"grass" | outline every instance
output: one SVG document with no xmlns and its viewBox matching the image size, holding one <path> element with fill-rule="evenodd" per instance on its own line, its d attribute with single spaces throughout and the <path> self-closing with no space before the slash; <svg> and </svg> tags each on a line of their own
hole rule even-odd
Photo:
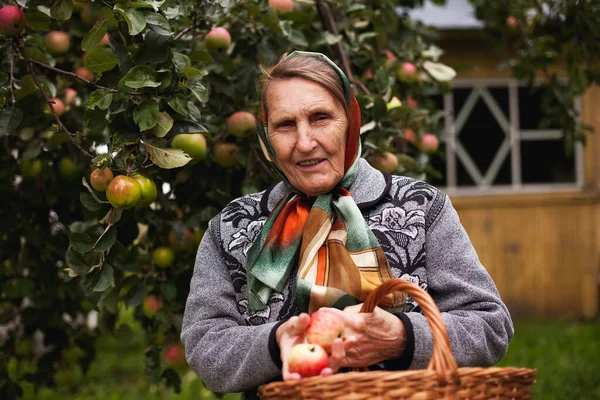
<svg viewBox="0 0 600 400">
<path fill-rule="evenodd" d="M 553 321 L 523 321 L 515 323 L 515 335 L 511 343 L 507 355 L 498 366 L 510 366 L 534 368 L 538 370 L 537 382 L 534 386 L 532 392 L 532 398 L 548 400 L 569 399 L 585 400 L 590 399 L 600 399 L 600 320 L 591 321 L 584 323 L 571 323 L 564 321 L 557 320 Z"/>
<path fill-rule="evenodd" d="M 532 399 L 575 399 L 579 400 L 600 399 L 600 320 L 577 323 L 557 320 L 553 321 L 522 321 L 515 324 L 516 332 L 507 355 L 499 365 L 538 368 L 538 377 L 532 393 Z M 35 395 L 25 396 L 22 400 L 122 400 L 134 398 L 153 400 L 218 399 L 215 395 L 208 390 L 194 372 L 187 370 L 182 371 L 182 392 L 178 394 L 166 389 L 158 382 L 150 382 L 144 374 L 144 357 L 143 352 L 145 339 L 139 331 L 126 341 L 104 336 L 98 341 L 98 356 L 86 375 L 75 379 L 71 384 L 54 389 L 45 389 Z M 230 394 L 224 398 L 228 400 L 239 399 L 239 395 Z"/>
</svg>

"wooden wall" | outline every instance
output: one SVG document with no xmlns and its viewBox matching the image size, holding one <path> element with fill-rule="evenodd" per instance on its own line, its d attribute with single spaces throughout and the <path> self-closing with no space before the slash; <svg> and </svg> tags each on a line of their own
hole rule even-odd
<svg viewBox="0 0 600 400">
<path fill-rule="evenodd" d="M 595 134 L 589 135 L 585 151 L 585 186 L 580 190 L 556 193 L 468 196 L 452 196 L 452 200 L 483 264 L 487 268 L 514 317 L 535 316 L 564 316 L 572 318 L 593 317 L 600 313 L 600 136 L 600 88 L 592 87 L 582 99 L 582 121 L 595 126 Z M 458 74 L 460 78 L 494 78 L 510 76 L 510 72 L 496 70 L 499 59 L 478 46 L 465 46 L 463 41 L 453 49 L 450 43 L 457 43 L 456 37 L 450 37 L 444 48 L 451 49 L 441 61 L 453 66 L 469 64 L 475 66 Z"/>
</svg>

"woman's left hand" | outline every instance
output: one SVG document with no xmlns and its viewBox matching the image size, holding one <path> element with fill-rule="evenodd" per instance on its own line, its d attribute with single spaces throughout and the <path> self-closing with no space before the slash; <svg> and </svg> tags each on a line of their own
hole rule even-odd
<svg viewBox="0 0 600 400">
<path fill-rule="evenodd" d="M 387 360 L 396 359 L 402 356 L 405 346 L 405 332 L 404 325 L 398 317 L 378 307 L 371 313 L 359 313 L 362 304 L 347 307 L 342 311 L 333 308 L 345 321 L 344 337 L 354 337 L 354 341 L 345 348 L 345 357 L 340 362 L 340 367 L 367 367 Z"/>
</svg>

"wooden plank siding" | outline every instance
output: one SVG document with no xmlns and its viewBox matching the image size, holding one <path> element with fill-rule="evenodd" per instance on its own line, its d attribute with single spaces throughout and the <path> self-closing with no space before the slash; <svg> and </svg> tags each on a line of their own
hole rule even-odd
<svg viewBox="0 0 600 400">
<path fill-rule="evenodd" d="M 570 318 L 593 317 L 599 314 L 600 237 L 600 88 L 592 87 L 582 98 L 582 121 L 594 126 L 595 134 L 588 135 L 584 161 L 585 183 L 583 189 L 568 192 L 500 195 L 452 196 L 452 200 L 483 264 L 487 268 L 514 317 L 536 316 L 545 317 L 565 316 Z M 500 71 L 495 67 L 500 59 L 478 45 L 478 40 L 472 40 L 473 46 L 464 45 L 471 36 L 457 38 L 449 35 L 443 47 L 449 50 L 441 61 L 453 66 L 469 64 L 473 67 L 458 73 L 458 78 L 489 78 L 510 77 L 510 72 L 506 70 Z"/>
</svg>

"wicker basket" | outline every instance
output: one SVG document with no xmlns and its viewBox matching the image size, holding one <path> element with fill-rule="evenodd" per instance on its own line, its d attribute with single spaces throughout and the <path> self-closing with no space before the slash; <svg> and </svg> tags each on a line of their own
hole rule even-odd
<svg viewBox="0 0 600 400">
<path fill-rule="evenodd" d="M 385 282 L 370 294 L 363 306 L 361 312 L 371 312 L 384 296 L 395 291 L 401 291 L 411 296 L 420 306 L 430 326 L 433 336 L 433 353 L 427 369 L 406 371 L 374 371 L 341 373 L 326 377 L 317 377 L 305 378 L 298 381 L 275 382 L 261 386 L 258 391 L 261 399 L 277 400 L 304 399 L 333 399 L 337 400 L 382 399 L 468 399 L 472 400 L 501 399 L 530 399 L 531 386 L 535 383 L 536 369 L 504 367 L 478 368 L 458 368 L 451 351 L 447 332 L 439 310 L 428 293 L 412 283 L 399 279 L 393 279 Z"/>
</svg>

